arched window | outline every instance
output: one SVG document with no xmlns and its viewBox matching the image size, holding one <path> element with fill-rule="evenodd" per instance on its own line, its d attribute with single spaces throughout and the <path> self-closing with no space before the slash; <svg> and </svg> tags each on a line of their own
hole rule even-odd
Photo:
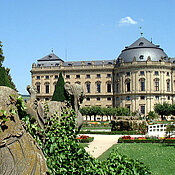
<svg viewBox="0 0 175 175">
<path fill-rule="evenodd" d="M 96 81 L 97 92 L 100 93 L 101 93 L 101 82 L 99 80 L 97 83 Z"/>
<path fill-rule="evenodd" d="M 155 84 L 155 91 L 159 91 L 159 79 L 157 77 L 155 80 L 154 78 Z"/>
<path fill-rule="evenodd" d="M 79 84 L 80 86 L 81 82 L 80 81 L 76 81 L 75 84 Z"/>
<path fill-rule="evenodd" d="M 49 82 L 46 82 L 45 85 L 45 93 L 48 94 L 49 94 L 50 90 L 50 86 Z"/>
<path fill-rule="evenodd" d="M 40 89 L 41 91 L 40 87 L 40 83 L 38 82 L 34 85 L 36 85 L 37 93 L 40 94 Z"/>
<path fill-rule="evenodd" d="M 141 91 L 145 91 L 145 80 L 146 79 L 142 78 L 138 81 L 140 81 L 140 89 Z"/>
<path fill-rule="evenodd" d="M 126 79 L 125 82 L 126 87 L 126 91 L 129 92 L 131 91 L 131 87 L 129 86 L 131 86 L 130 83 L 131 85 L 130 79 Z"/>
<path fill-rule="evenodd" d="M 109 80 L 106 84 L 107 84 L 107 91 L 108 93 L 112 92 L 112 84 Z"/>
<path fill-rule="evenodd" d="M 89 81 L 85 83 L 86 85 L 86 92 L 89 93 L 90 93 L 91 89 L 91 83 Z"/>
<path fill-rule="evenodd" d="M 170 80 L 169 79 L 166 81 L 167 85 L 167 92 L 170 92 Z"/>
</svg>

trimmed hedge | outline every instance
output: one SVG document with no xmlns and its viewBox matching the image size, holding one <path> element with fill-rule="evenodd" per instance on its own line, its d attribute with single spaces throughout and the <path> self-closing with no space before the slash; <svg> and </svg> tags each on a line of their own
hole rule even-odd
<svg viewBox="0 0 175 175">
<path fill-rule="evenodd" d="M 175 140 L 161 139 L 144 139 L 142 140 L 143 139 L 138 140 L 140 139 L 131 140 L 133 139 L 125 139 L 119 138 L 118 141 L 118 143 L 175 143 Z"/>
<path fill-rule="evenodd" d="M 94 137 L 90 137 L 86 139 L 78 139 L 80 143 L 89 143 L 93 141 L 94 139 Z"/>
<path fill-rule="evenodd" d="M 80 134 L 95 134 L 110 135 L 138 135 L 137 131 L 113 131 L 109 132 L 103 131 L 80 131 Z"/>
</svg>

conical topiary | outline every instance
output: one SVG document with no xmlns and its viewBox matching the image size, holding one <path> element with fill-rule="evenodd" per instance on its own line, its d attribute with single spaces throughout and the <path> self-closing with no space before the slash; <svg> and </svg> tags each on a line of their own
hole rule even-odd
<svg viewBox="0 0 175 175">
<path fill-rule="evenodd" d="M 52 97 L 52 101 L 57 101 L 64 102 L 62 101 L 66 100 L 65 93 L 64 84 L 65 84 L 62 74 L 62 72 L 60 72 L 58 80 L 56 85 L 55 90 Z"/>
<path fill-rule="evenodd" d="M 6 86 L 12 88 L 13 88 L 12 84 L 11 84 L 6 71 L 4 67 L 0 67 L 0 86 Z"/>
</svg>

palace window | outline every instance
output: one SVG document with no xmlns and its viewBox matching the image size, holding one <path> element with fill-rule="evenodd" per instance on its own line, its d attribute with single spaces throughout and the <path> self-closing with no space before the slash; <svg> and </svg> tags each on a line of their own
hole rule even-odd
<svg viewBox="0 0 175 175">
<path fill-rule="evenodd" d="M 158 100 L 159 100 L 159 96 L 155 96 L 155 99 Z"/>
<path fill-rule="evenodd" d="M 132 100 L 131 99 L 130 96 L 127 96 L 126 99 L 128 101 Z"/>
<path fill-rule="evenodd" d="M 76 78 L 79 79 L 80 77 L 80 75 L 76 75 Z"/>
<path fill-rule="evenodd" d="M 140 75 L 144 75 L 144 71 L 140 71 Z"/>
<path fill-rule="evenodd" d="M 144 58 L 143 54 L 142 56 L 141 54 L 139 57 L 140 60 L 143 60 Z"/>
<path fill-rule="evenodd" d="M 37 76 L 36 79 L 39 80 L 40 78 L 40 76 Z"/>
<path fill-rule="evenodd" d="M 66 75 L 66 79 L 70 79 L 70 75 Z"/>
<path fill-rule="evenodd" d="M 167 91 L 170 92 L 170 80 L 167 80 Z"/>
<path fill-rule="evenodd" d="M 85 99 L 88 101 L 90 101 L 90 98 L 88 97 Z"/>
<path fill-rule="evenodd" d="M 159 91 L 159 79 L 156 78 L 155 81 L 155 91 Z"/>
<path fill-rule="evenodd" d="M 101 78 L 101 74 L 97 74 L 97 78 Z"/>
<path fill-rule="evenodd" d="M 131 91 L 130 83 L 130 79 L 128 79 L 125 81 L 126 87 L 126 91 L 129 92 Z"/>
<path fill-rule="evenodd" d="M 100 93 L 101 91 L 101 83 L 99 82 L 97 82 L 97 92 Z"/>
<path fill-rule="evenodd" d="M 91 86 L 90 82 L 87 82 L 86 85 L 86 89 L 87 93 L 90 93 L 91 89 L 90 86 Z"/>
<path fill-rule="evenodd" d="M 145 91 L 145 80 L 146 79 L 142 78 L 140 80 L 140 89 L 141 91 Z"/>
<path fill-rule="evenodd" d="M 46 83 L 45 86 L 45 93 L 48 94 L 50 89 L 49 83 Z"/>
<path fill-rule="evenodd" d="M 144 114 L 145 114 L 145 106 L 141 106 L 140 109 L 141 107 L 141 113 Z"/>
<path fill-rule="evenodd" d="M 45 79 L 49 79 L 49 76 L 47 75 L 46 74 Z"/>
<path fill-rule="evenodd" d="M 111 83 L 107 83 L 107 92 L 110 93 L 112 88 L 112 87 Z"/>
<path fill-rule="evenodd" d="M 159 72 L 157 71 L 155 71 L 155 75 L 159 75 Z"/>
<path fill-rule="evenodd" d="M 88 74 L 87 73 L 86 78 L 90 78 L 90 74 Z"/>
<path fill-rule="evenodd" d="M 111 97 L 107 97 L 107 100 L 110 101 L 111 101 Z"/>
<path fill-rule="evenodd" d="M 100 97 L 97 97 L 96 100 L 99 101 L 100 101 Z"/>
<path fill-rule="evenodd" d="M 130 72 L 126 72 L 126 76 L 130 76 Z"/>
<path fill-rule="evenodd" d="M 145 96 L 140 96 L 140 99 L 143 100 L 145 99 Z"/>
<path fill-rule="evenodd" d="M 55 75 L 55 79 L 58 79 L 58 75 Z"/>
<path fill-rule="evenodd" d="M 107 74 L 107 78 L 111 78 L 111 74 Z"/>
</svg>

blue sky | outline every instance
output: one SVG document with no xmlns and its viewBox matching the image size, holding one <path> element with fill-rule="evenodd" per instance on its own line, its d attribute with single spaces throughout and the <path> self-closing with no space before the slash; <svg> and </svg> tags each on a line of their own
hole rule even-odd
<svg viewBox="0 0 175 175">
<path fill-rule="evenodd" d="M 92 0 L 8 0 L 0 0 L 0 12 L 1 16 L 0 25 L 0 40 L 3 44 L 3 48 L 5 59 L 4 66 L 10 68 L 13 80 L 20 94 L 27 94 L 26 90 L 26 86 L 31 83 L 31 76 L 30 72 L 32 63 L 50 53 L 52 48 L 54 49 L 54 53 L 65 61 L 90 60 L 116 59 L 124 47 L 131 44 L 140 37 L 140 31 L 139 27 L 142 26 L 142 30 L 146 39 L 150 40 L 152 39 L 154 44 L 160 44 L 169 57 L 175 57 L 175 29 L 175 14 L 174 9 L 175 5 L 175 1 L 171 0 Z M 67 49 L 67 60 L 65 55 Z"/>
</svg>

